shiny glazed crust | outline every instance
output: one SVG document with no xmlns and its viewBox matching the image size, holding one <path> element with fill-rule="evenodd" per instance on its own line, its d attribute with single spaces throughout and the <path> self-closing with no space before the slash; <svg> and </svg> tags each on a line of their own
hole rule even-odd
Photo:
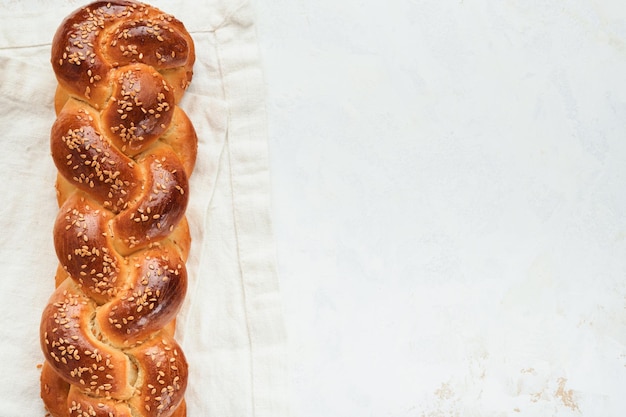
<svg viewBox="0 0 626 417">
<path fill-rule="evenodd" d="M 46 360 L 41 373 L 41 396 L 51 417 L 184 417 L 188 367 L 184 354 L 174 338 L 175 320 L 187 290 L 186 262 L 191 242 L 185 214 L 189 195 L 188 181 L 196 160 L 197 138 L 191 122 L 177 104 L 190 83 L 195 55 L 192 39 L 181 22 L 155 8 L 132 1 L 95 2 L 75 11 L 62 22 L 53 39 L 51 62 L 58 81 L 55 102 L 57 118 L 51 130 L 51 154 L 58 171 L 57 190 L 59 209 L 53 232 L 55 250 L 60 263 L 55 278 L 55 290 L 43 312 L 40 329 L 41 346 Z"/>
</svg>

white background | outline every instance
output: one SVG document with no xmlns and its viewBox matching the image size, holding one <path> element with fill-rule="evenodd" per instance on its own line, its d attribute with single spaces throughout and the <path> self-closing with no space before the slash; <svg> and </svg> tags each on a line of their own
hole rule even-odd
<svg viewBox="0 0 626 417">
<path fill-rule="evenodd" d="M 294 414 L 302 417 L 615 416 L 626 414 L 626 36 L 626 3 L 621 1 L 423 0 L 364 1 L 360 0 L 256 1 L 258 32 L 266 80 L 272 180 L 273 215 L 289 345 Z"/>
</svg>

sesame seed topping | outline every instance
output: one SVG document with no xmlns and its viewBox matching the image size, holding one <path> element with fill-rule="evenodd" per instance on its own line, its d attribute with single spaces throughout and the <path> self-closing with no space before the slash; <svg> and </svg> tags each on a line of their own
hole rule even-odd
<svg viewBox="0 0 626 417">
<path fill-rule="evenodd" d="M 149 57 L 135 37 L 139 33 L 151 41 L 169 42 L 174 31 L 169 24 L 174 18 L 165 14 L 149 17 L 150 8 L 134 4 L 101 3 L 82 10 L 82 19 L 69 20 L 68 41 L 52 62 L 72 70 L 81 88 L 71 92 L 73 97 L 82 96 L 84 109 L 77 112 L 75 125 L 71 125 L 60 140 L 63 150 L 55 159 L 64 177 L 86 198 L 59 217 L 57 229 L 72 237 L 59 256 L 64 273 L 71 278 L 71 290 L 56 300 L 44 339 L 48 360 L 67 370 L 67 378 L 94 400 L 93 405 L 82 400 L 73 401 L 69 407 L 71 416 L 114 415 L 112 411 L 104 412 L 110 400 L 124 404 L 128 400 L 118 397 L 121 384 L 115 380 L 125 372 L 115 366 L 110 352 L 117 352 L 108 343 L 118 343 L 131 365 L 141 370 L 140 357 L 134 358 L 131 350 L 144 345 L 158 372 L 152 371 L 145 387 L 134 387 L 150 403 L 145 405 L 147 411 L 171 409 L 173 392 L 181 388 L 178 353 L 166 336 L 159 342 L 145 344 L 145 339 L 134 339 L 135 331 L 143 326 L 145 317 L 156 317 L 163 310 L 162 303 L 169 298 L 184 267 L 171 254 L 181 249 L 167 237 L 167 230 L 173 231 L 178 221 L 167 209 L 182 198 L 168 194 L 185 194 L 187 182 L 181 183 L 175 169 L 169 173 L 167 160 L 132 156 L 149 154 L 152 149 L 169 149 L 169 143 L 162 144 L 159 137 L 169 126 L 175 103 L 169 84 L 155 71 L 148 81 L 132 70 L 118 69 L 113 74 L 121 74 L 113 93 L 103 107 L 105 111 L 111 110 L 111 117 L 97 113 L 102 103 L 87 104 L 106 96 L 98 81 L 111 76 L 105 71 L 134 62 L 172 62 L 178 52 L 165 45 Z M 74 314 L 75 309 L 101 309 L 110 307 L 101 317 L 92 312 L 91 325 L 96 329 L 94 346 L 84 344 L 81 326 Z M 156 82 L 157 92 L 151 99 L 140 89 L 145 82 Z M 104 55 L 96 52 L 102 46 L 121 62 L 101 63 Z M 116 226 L 120 220 L 132 224 L 128 232 L 120 231 Z M 134 23 L 109 24 L 127 17 L 135 19 Z M 108 327 L 118 329 L 119 341 L 115 341 Z M 118 247 L 125 247 L 130 255 L 117 254 Z M 169 254 L 154 256 L 159 251 L 171 249 Z M 187 85 L 187 79 L 174 85 Z M 107 33 L 106 42 L 98 37 Z"/>
</svg>

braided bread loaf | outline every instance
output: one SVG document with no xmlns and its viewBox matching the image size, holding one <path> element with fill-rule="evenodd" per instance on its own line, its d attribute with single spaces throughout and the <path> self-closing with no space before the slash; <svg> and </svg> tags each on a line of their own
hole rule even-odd
<svg viewBox="0 0 626 417">
<path fill-rule="evenodd" d="M 59 262 L 56 278 L 56 289 L 44 310 L 40 327 L 41 345 L 46 360 L 41 373 L 41 393 L 45 406 L 53 417 L 85 416 L 108 417 L 182 417 L 186 415 L 184 398 L 188 369 L 184 354 L 174 338 L 175 318 L 184 299 L 187 286 L 186 261 L 191 243 L 185 213 L 188 200 L 188 179 L 194 166 L 197 148 L 197 137 L 191 122 L 177 104 L 191 81 L 195 57 L 193 41 L 181 22 L 153 7 L 132 1 L 116 0 L 96 2 L 77 10 L 64 20 L 53 38 L 51 62 L 58 81 L 55 102 L 57 118 L 51 130 L 51 151 L 58 173 L 56 187 L 60 209 L 54 227 L 54 243 Z"/>
</svg>

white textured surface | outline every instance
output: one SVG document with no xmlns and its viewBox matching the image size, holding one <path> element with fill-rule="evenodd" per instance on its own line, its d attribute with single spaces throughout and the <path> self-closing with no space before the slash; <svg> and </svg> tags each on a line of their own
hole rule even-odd
<svg viewBox="0 0 626 417">
<path fill-rule="evenodd" d="M 267 84 L 271 166 L 279 268 L 289 337 L 295 411 L 300 417 L 329 416 L 423 417 L 584 416 L 622 417 L 626 412 L 626 4 L 621 1 L 579 1 L 393 0 L 388 2 L 279 0 L 257 3 L 258 25 Z"/>
</svg>

